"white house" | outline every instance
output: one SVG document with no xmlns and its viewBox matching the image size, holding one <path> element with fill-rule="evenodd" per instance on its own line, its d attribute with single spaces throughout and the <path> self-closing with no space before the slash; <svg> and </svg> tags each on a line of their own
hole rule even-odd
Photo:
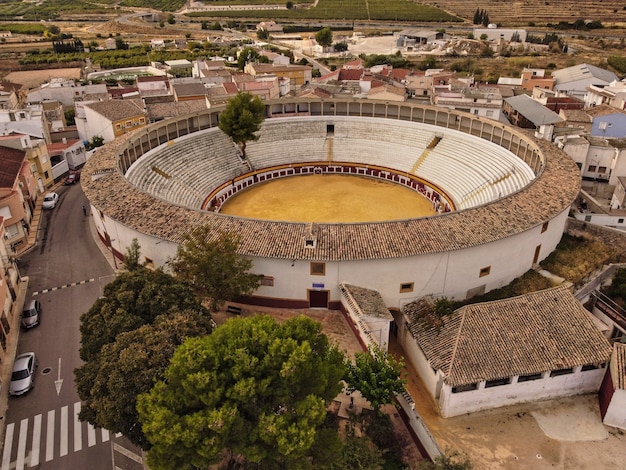
<svg viewBox="0 0 626 470">
<path fill-rule="evenodd" d="M 81 106 L 76 106 L 76 115 L 75 120 L 79 136 L 84 141 L 88 141 L 92 139 L 96 136 L 102 137 L 105 143 L 113 141 L 117 137 L 136 128 L 147 124 L 147 114 L 140 100 L 106 100 L 86 104 L 80 103 Z"/>
<path fill-rule="evenodd" d="M 398 328 L 398 339 L 438 406 L 443 418 L 519 403 L 594 392 L 599 390 L 611 352 L 611 345 L 594 323 L 592 316 L 573 295 L 565 285 L 513 298 L 463 306 L 447 316 L 437 315 L 432 299 L 424 298 L 404 306 L 396 321 Z"/>
<path fill-rule="evenodd" d="M 83 141 L 76 139 L 69 140 L 65 138 L 61 142 L 57 142 L 47 145 L 49 155 L 53 165 L 63 161 L 67 162 L 68 169 L 73 170 L 77 169 L 86 162 L 86 150 Z M 59 175 L 55 175 L 56 178 Z"/>
<path fill-rule="evenodd" d="M 53 78 L 50 82 L 37 89 L 27 92 L 26 103 L 39 103 L 45 101 L 60 101 L 64 107 L 69 107 L 73 106 L 75 101 L 83 100 L 86 96 L 100 94 L 107 94 L 106 84 L 80 85 L 76 85 L 75 81 L 62 78 Z"/>
<path fill-rule="evenodd" d="M 623 110 L 626 105 L 626 82 L 614 80 L 607 85 L 597 84 L 593 84 L 588 87 L 585 97 L 585 107 L 598 106 L 604 104 L 611 106 L 617 109 Z"/>
</svg>

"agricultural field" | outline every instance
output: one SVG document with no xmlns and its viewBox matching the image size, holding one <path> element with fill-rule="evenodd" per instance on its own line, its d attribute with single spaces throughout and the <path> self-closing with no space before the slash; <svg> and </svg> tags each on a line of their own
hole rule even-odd
<svg viewBox="0 0 626 470">
<path fill-rule="evenodd" d="M 41 20 L 54 20 L 68 14 L 82 14 L 86 13 L 97 14 L 109 14 L 115 11 L 113 6 L 110 7 L 106 5 L 106 1 L 97 3 L 87 0 L 78 1 L 66 0 L 45 0 L 41 3 L 19 2 L 10 1 L 0 3 L 0 20 L 10 21 L 14 19 L 40 21 Z"/>
<path fill-rule="evenodd" d="M 438 8 L 417 3 L 411 0 L 319 0 L 316 6 L 308 9 L 302 8 L 288 10 L 246 11 L 209 11 L 188 13 L 189 17 L 229 17 L 250 18 L 248 17 L 299 20 L 305 20 L 309 19 L 320 20 L 337 19 L 354 20 L 410 21 L 431 22 L 457 22 L 462 20 L 445 12 Z"/>
</svg>

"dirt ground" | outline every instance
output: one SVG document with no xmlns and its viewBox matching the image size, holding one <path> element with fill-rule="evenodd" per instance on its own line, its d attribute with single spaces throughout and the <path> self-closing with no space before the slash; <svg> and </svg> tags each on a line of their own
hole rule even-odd
<svg viewBox="0 0 626 470">
<path fill-rule="evenodd" d="M 31 70 L 25 71 L 15 71 L 8 74 L 4 77 L 5 80 L 22 85 L 24 89 L 31 89 L 37 87 L 53 78 L 64 78 L 78 80 L 81 78 L 81 68 L 61 68 L 59 69 Z"/>
<path fill-rule="evenodd" d="M 541 470 L 546 469 L 569 470 L 598 470 L 603 469 L 626 470 L 626 432 L 601 424 L 597 395 L 586 395 L 513 406 L 451 418 L 444 419 L 437 414 L 436 406 L 410 364 L 407 370 L 407 387 L 416 404 L 416 410 L 424 421 L 442 450 L 451 449 L 467 455 L 475 470 Z M 341 312 L 324 310 L 294 310 L 254 307 L 238 304 L 244 308 L 243 316 L 252 315 L 256 312 L 268 313 L 281 321 L 295 315 L 304 314 L 321 322 L 327 336 L 349 354 L 363 350 Z M 402 431 L 408 440 L 409 434 L 392 406 L 388 410 L 398 429 Z M 407 450 L 411 468 L 416 468 L 419 458 L 417 448 L 410 446 Z M 234 316 L 221 311 L 215 318 L 218 325 Z M 389 351 L 396 355 L 404 354 L 392 337 Z M 336 398 L 345 402 L 347 398 L 343 394 Z"/>
</svg>

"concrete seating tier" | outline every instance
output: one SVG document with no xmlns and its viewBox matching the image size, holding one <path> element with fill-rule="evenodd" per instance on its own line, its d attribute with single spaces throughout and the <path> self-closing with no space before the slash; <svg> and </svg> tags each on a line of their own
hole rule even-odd
<svg viewBox="0 0 626 470">
<path fill-rule="evenodd" d="M 423 124 L 375 118 L 329 117 L 302 116 L 298 117 L 266 119 L 263 124 L 258 140 L 247 143 L 246 155 L 254 170 L 295 163 L 320 162 L 346 162 L 382 166 L 409 173 L 414 170 L 416 175 L 437 185 L 451 197 L 459 209 L 480 205 L 520 190 L 534 179 L 534 174 L 524 162 L 502 147 L 457 131 Z M 221 184 L 248 170 L 239 157 L 237 149 L 230 139 L 217 129 L 209 129 L 163 146 L 144 156 L 128 170 L 127 177 L 131 182 L 154 196 L 188 207 L 199 208 L 205 197 Z M 435 146 L 424 153 L 436 136 L 440 138 Z"/>
<path fill-rule="evenodd" d="M 126 174 L 128 180 L 148 193 L 176 204 L 199 209 L 205 196 L 222 183 L 244 172 L 245 168 L 232 141 L 217 128 L 200 132 L 165 145 L 146 155 L 133 164 Z"/>
</svg>

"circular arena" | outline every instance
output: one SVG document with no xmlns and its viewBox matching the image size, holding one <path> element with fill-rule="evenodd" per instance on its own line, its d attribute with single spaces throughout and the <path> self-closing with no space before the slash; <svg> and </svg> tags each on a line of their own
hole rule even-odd
<svg viewBox="0 0 626 470">
<path fill-rule="evenodd" d="M 323 100 L 293 99 L 266 102 L 266 116 L 257 141 L 248 143 L 246 160 L 241 158 L 238 148 L 217 127 L 221 107 L 152 124 L 126 135 L 98 150 L 85 166 L 82 186 L 90 202 L 99 235 L 119 259 L 135 237 L 148 264 L 161 267 L 173 255 L 184 234 L 196 226 L 207 224 L 219 231 L 231 231 L 240 235 L 240 254 L 253 259 L 253 271 L 265 277 L 252 297 L 242 300 L 257 304 L 297 308 L 313 307 L 340 308 L 342 283 L 378 290 L 388 308 L 397 308 L 424 295 L 444 296 L 459 300 L 503 286 L 552 252 L 561 238 L 570 206 L 580 190 L 580 172 L 572 160 L 557 148 L 521 130 L 470 114 L 418 104 L 374 102 L 363 100 Z M 429 200 L 437 215 L 413 219 L 360 223 L 301 223 L 251 219 L 220 214 L 221 205 L 239 192 L 261 182 L 307 174 L 347 174 L 386 180 L 420 193 Z"/>
</svg>

